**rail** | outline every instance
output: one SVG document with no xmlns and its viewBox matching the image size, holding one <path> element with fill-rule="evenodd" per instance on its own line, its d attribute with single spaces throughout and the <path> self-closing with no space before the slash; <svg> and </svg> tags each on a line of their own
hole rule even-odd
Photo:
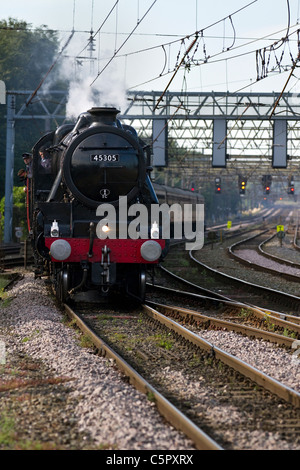
<svg viewBox="0 0 300 470">
<path fill-rule="evenodd" d="M 287 402 L 292 404 L 299 409 L 300 405 L 300 394 L 294 390 L 286 386 L 259 370 L 239 359 L 233 356 L 210 343 L 189 330 L 180 325 L 176 322 L 162 314 L 148 305 L 144 305 L 143 310 L 154 319 L 167 326 L 171 330 L 180 335 L 203 350 L 212 353 L 214 357 L 264 388 L 274 394 L 283 399 Z"/>
<path fill-rule="evenodd" d="M 202 450 L 222 450 L 222 448 L 205 433 L 200 429 L 179 410 L 173 405 L 150 384 L 136 371 L 117 353 L 90 328 L 79 315 L 74 312 L 66 303 L 64 307 L 67 314 L 71 319 L 75 321 L 77 325 L 84 334 L 88 336 L 99 351 L 104 355 L 114 360 L 120 371 L 126 375 L 129 379 L 131 384 L 144 394 L 151 394 L 155 399 L 157 408 L 162 415 L 169 422 L 177 429 L 185 433 L 194 443 L 197 449 Z"/>
</svg>

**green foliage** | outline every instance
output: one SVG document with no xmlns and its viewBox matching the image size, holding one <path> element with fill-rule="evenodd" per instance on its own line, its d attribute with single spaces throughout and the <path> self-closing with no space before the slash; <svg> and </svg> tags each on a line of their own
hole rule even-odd
<svg viewBox="0 0 300 470">
<path fill-rule="evenodd" d="M 12 443 L 14 439 L 15 435 L 15 424 L 13 419 L 7 416 L 3 416 L 1 419 L 0 424 L 0 447 L 5 446 L 10 446 Z"/>
<path fill-rule="evenodd" d="M 9 18 L 0 20 L 0 80 L 4 81 L 6 86 L 6 91 L 34 91 L 48 71 L 53 62 L 58 50 L 59 44 L 57 33 L 49 29 L 44 25 L 32 30 L 32 25 L 25 21 Z M 41 137 L 45 130 L 45 125 L 43 120 L 37 120 L 27 119 L 16 121 L 14 176 L 14 185 L 21 185 L 18 177 L 16 176 L 19 169 L 24 167 L 21 155 L 25 152 L 30 151 L 35 142 Z M 5 180 L 6 138 L 6 106 L 0 106 L 0 197 L 4 196 Z M 18 94 L 16 102 L 16 110 L 20 109 L 29 95 Z M 28 109 L 29 113 L 33 114 L 32 104 Z"/>
<path fill-rule="evenodd" d="M 52 62 L 58 46 L 58 42 L 57 33 L 50 30 L 44 25 L 34 30 L 30 29 L 32 25 L 24 21 L 20 21 L 16 19 L 11 18 L 0 21 L 0 46 L 1 50 L 0 67 L 0 74 L 1 78 L 5 83 L 7 89 L 22 90 L 34 90 L 37 86 Z"/>
<path fill-rule="evenodd" d="M 24 191 L 24 187 L 14 187 L 13 190 L 13 237 L 14 235 L 14 227 L 23 227 L 23 239 L 25 239 L 28 233 L 27 226 L 26 198 L 26 194 Z M 2 215 L 0 222 L 0 239 L 1 241 L 4 228 L 4 217 L 5 197 L 3 196 L 0 202 L 0 212 Z"/>
</svg>

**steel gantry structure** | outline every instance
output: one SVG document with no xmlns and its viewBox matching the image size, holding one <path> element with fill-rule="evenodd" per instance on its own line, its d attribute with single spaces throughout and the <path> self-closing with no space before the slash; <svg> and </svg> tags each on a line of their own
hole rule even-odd
<svg viewBox="0 0 300 470">
<path fill-rule="evenodd" d="M 213 179 L 217 175 L 231 179 L 243 173 L 248 179 L 258 180 L 265 174 L 271 174 L 276 178 L 285 179 L 292 174 L 294 181 L 300 180 L 299 174 L 300 152 L 300 100 L 298 94 L 263 93 L 195 92 L 184 93 L 180 92 L 128 91 L 126 97 L 127 106 L 121 110 L 120 119 L 125 122 L 134 126 L 140 135 L 153 146 L 153 169 L 161 168 L 164 172 L 166 182 L 170 184 L 179 177 L 182 187 L 187 187 L 193 181 L 200 187 L 203 180 Z M 45 121 L 45 131 L 54 129 L 66 120 L 66 105 L 69 94 L 63 91 L 53 91 L 46 93 L 27 91 L 7 91 L 6 178 L 5 228 L 4 235 L 5 241 L 10 241 L 12 234 L 12 193 L 13 181 L 15 125 L 21 119 Z M 28 142 L 29 150 L 34 143 Z M 99 99 L 104 102 L 105 98 L 100 95 Z M 93 106 L 101 106 L 96 101 Z"/>
<path fill-rule="evenodd" d="M 160 136 L 160 147 L 168 140 L 166 168 L 163 170 L 166 183 L 174 183 L 180 175 L 181 185 L 188 188 L 192 183 L 200 188 L 203 181 L 212 180 L 217 176 L 233 181 L 238 185 L 238 179 L 241 175 L 252 181 L 261 181 L 264 176 L 270 174 L 285 187 L 287 179 L 293 177 L 294 181 L 300 180 L 299 170 L 300 156 L 300 95 L 291 93 L 243 93 L 215 92 L 185 93 L 168 92 L 163 95 L 159 92 L 131 91 L 128 95 L 128 106 L 123 114 L 133 126 L 155 142 L 154 122 L 160 121 L 161 125 L 156 127 L 166 133 L 165 137 Z M 154 161 L 154 166 L 160 166 L 161 157 Z"/>
<path fill-rule="evenodd" d="M 293 166 L 299 163 L 300 154 L 299 141 L 300 96 L 295 94 L 284 94 L 280 97 L 280 93 L 223 93 L 219 92 L 201 93 L 166 93 L 160 104 L 156 109 L 156 104 L 162 94 L 158 92 L 132 92 L 127 95 L 129 104 L 123 115 L 127 118 L 137 127 L 151 135 L 153 120 L 163 120 L 168 130 L 168 138 L 174 138 L 180 148 L 197 151 L 201 162 L 201 155 L 205 156 L 204 160 L 209 167 L 229 168 L 250 167 L 257 162 L 270 168 L 283 168 Z M 218 152 L 221 148 L 225 148 L 225 160 L 218 160 Z M 279 147 L 281 152 L 276 152 Z M 216 151 L 214 156 L 214 145 Z"/>
</svg>

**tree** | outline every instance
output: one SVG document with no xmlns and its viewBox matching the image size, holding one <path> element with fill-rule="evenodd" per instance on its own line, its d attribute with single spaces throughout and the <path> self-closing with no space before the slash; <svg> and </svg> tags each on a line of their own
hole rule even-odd
<svg viewBox="0 0 300 470">
<path fill-rule="evenodd" d="M 34 90 L 52 63 L 58 47 L 58 42 L 57 33 L 49 29 L 44 25 L 33 30 L 31 24 L 11 18 L 8 20 L 0 20 L 0 47 L 1 51 L 0 64 L 0 77 L 6 84 L 7 90 Z"/>
<path fill-rule="evenodd" d="M 0 80 L 4 81 L 6 86 L 6 91 L 35 90 L 49 69 L 53 62 L 58 49 L 59 43 L 56 31 L 48 30 L 47 26 L 43 25 L 38 28 L 33 29 L 31 24 L 17 19 L 10 18 L 7 20 L 0 20 Z M 14 185 L 21 185 L 16 175 L 18 170 L 24 166 L 21 155 L 25 152 L 30 150 L 32 146 L 41 136 L 44 131 L 44 122 L 33 120 L 17 121 L 16 126 L 15 153 L 15 176 Z M 6 135 L 6 110 L 5 106 L 1 106 L 0 113 L 0 197 L 4 195 L 6 143 L 5 141 Z M 21 95 L 17 97 L 17 107 L 21 106 L 24 102 L 25 96 Z"/>
<path fill-rule="evenodd" d="M 26 201 L 26 194 L 24 190 L 24 186 L 22 187 L 14 187 L 13 190 L 13 236 L 15 239 L 14 232 L 14 228 L 18 226 L 18 227 L 22 227 L 23 231 L 23 239 L 25 239 L 28 233 L 27 226 Z M 4 215 L 5 197 L 3 197 L 0 202 L 0 212 L 2 215 L 0 222 L 0 234 L 3 235 L 4 225 Z"/>
</svg>

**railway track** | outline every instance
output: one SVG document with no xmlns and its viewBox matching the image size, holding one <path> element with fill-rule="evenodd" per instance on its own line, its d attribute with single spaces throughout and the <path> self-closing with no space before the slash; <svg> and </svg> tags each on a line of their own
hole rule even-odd
<svg viewBox="0 0 300 470">
<path fill-rule="evenodd" d="M 166 418 L 190 437 L 198 448 L 238 449 L 247 446 L 246 441 L 249 434 L 266 430 L 271 435 L 280 435 L 297 446 L 299 442 L 299 437 L 296 423 L 299 418 L 300 395 L 294 390 L 287 387 L 256 369 L 208 342 L 173 319 L 146 304 L 142 311 L 98 311 L 85 308 L 76 313 L 66 306 L 68 313 L 92 340 L 101 353 L 113 358 L 116 363 L 136 386 L 155 399 L 158 408 Z M 226 421 L 233 412 L 235 416 L 234 423 Z M 179 409 L 174 415 L 174 407 Z"/>
<path fill-rule="evenodd" d="M 25 242 L 19 243 L 13 243 L 3 244 L 5 243 L 0 244 L 0 272 L 8 269 L 12 269 L 15 267 L 26 267 L 33 263 L 33 256 L 32 249 L 29 242 L 26 239 Z"/>
<path fill-rule="evenodd" d="M 239 236 L 233 244 L 231 240 L 226 240 L 211 249 L 208 245 L 198 252 L 188 253 L 179 245 L 173 247 L 171 252 L 164 264 L 164 269 L 185 279 L 196 285 L 198 289 L 202 289 L 203 294 L 218 298 L 222 298 L 257 306 L 266 310 L 280 311 L 287 314 L 298 314 L 300 310 L 300 300 L 298 296 L 299 282 L 294 280 L 286 280 L 274 273 L 260 272 L 259 279 L 253 265 L 242 266 L 240 262 L 228 256 L 228 252 L 238 243 L 244 240 L 245 236 Z M 252 232 L 251 237 L 246 237 L 251 242 L 265 232 L 266 228 L 262 231 L 256 228 Z M 158 282 L 165 282 L 158 275 Z"/>
<path fill-rule="evenodd" d="M 200 269 L 208 271 L 215 276 L 217 276 L 220 280 L 217 285 L 217 291 L 221 292 L 231 299 L 249 304 L 250 305 L 255 305 L 266 310 L 279 310 L 283 313 L 289 314 L 292 312 L 295 314 L 299 314 L 300 308 L 300 296 L 278 289 L 259 284 L 249 280 L 248 279 L 252 278 L 251 274 L 255 268 L 251 267 L 250 277 L 246 280 L 229 274 L 218 269 L 215 269 L 203 263 L 197 259 L 197 255 L 191 254 L 191 259 L 196 262 Z M 294 282 L 293 291 L 297 290 L 299 284 Z M 272 280 L 268 279 L 268 280 L 265 279 L 266 284 L 272 285 Z M 235 267 L 231 267 L 231 270 L 235 271 Z"/>
<path fill-rule="evenodd" d="M 91 328 L 89 324 L 91 321 L 91 317 L 87 322 L 84 318 L 84 313 L 80 315 L 73 310 L 69 306 L 65 305 L 66 311 L 69 317 L 73 320 L 84 334 L 87 335 L 101 354 L 112 359 L 118 367 L 126 376 L 131 383 L 139 390 L 146 394 L 150 400 L 154 400 L 159 411 L 165 418 L 169 422 L 188 436 L 194 442 L 196 449 L 207 450 L 222 450 L 221 446 L 211 438 L 188 418 L 180 409 L 173 404 L 136 370 L 115 350 L 97 333 L 97 328 Z M 146 357 L 145 353 L 139 352 L 143 359 Z M 130 319 L 130 315 L 126 315 L 126 320 Z M 121 317 L 116 316 L 119 321 Z M 108 319 L 106 315 L 105 321 Z"/>
<path fill-rule="evenodd" d="M 299 445 L 299 437 L 297 425 L 299 421 L 299 395 L 272 378 L 266 387 L 265 375 L 258 372 L 254 376 L 253 367 L 242 366 L 240 361 L 223 352 L 205 340 L 200 341 L 194 331 L 186 332 L 183 340 L 181 331 L 186 329 L 170 318 L 165 320 L 166 306 L 154 304 L 144 306 L 144 312 L 101 312 L 89 311 L 76 316 L 76 321 L 93 340 L 101 353 L 113 359 L 131 381 L 156 401 L 158 407 L 167 419 L 188 435 L 199 449 L 234 449 L 245 448 L 249 433 L 267 433 L 285 441 L 289 444 Z M 151 346 L 145 349 L 145 335 L 141 329 L 148 326 L 151 331 L 157 332 L 160 342 L 155 338 Z M 281 345 L 290 349 L 292 338 L 285 338 L 277 333 L 273 337 L 275 342 L 283 341 Z M 177 390 L 177 378 L 185 379 L 185 386 L 190 392 L 184 395 Z M 291 320 L 295 321 L 294 330 L 297 331 L 296 320 L 280 313 L 277 320 L 285 319 L 285 325 Z M 232 420 L 223 421 L 223 413 L 226 409 L 231 411 Z M 230 303 L 226 306 L 240 311 L 246 306 Z M 194 318 L 193 322 L 200 322 L 198 314 L 190 311 L 186 314 Z M 99 325 L 101 331 L 109 342 L 98 337 Z M 225 328 L 225 323 L 217 323 L 213 328 Z M 248 326 L 247 333 L 254 336 L 254 329 Z M 214 323 L 212 319 L 202 318 L 201 321 Z M 226 322 L 226 328 L 239 328 Z M 239 364 L 236 371 L 232 363 Z M 177 308 L 176 317 L 182 314 Z M 217 308 L 219 312 L 222 307 L 220 302 Z M 123 360 L 123 355 L 128 359 L 127 364 Z M 213 409 L 211 415 L 207 412 L 209 408 Z M 126 322 L 130 325 L 126 333 Z M 132 372 L 136 365 L 138 372 Z M 117 322 L 119 330 L 114 330 Z M 262 318 L 267 314 L 261 311 Z M 216 306 L 216 297 L 212 301 Z M 209 302 L 203 297 L 203 302 Z M 159 310 L 164 310 L 163 316 Z M 159 362 L 160 368 L 155 368 Z M 276 421 L 271 417 L 276 415 Z M 132 328 L 134 321 L 137 325 Z M 160 325 L 161 320 L 165 326 Z"/>
<path fill-rule="evenodd" d="M 286 258 L 284 257 L 286 254 L 285 252 L 283 256 L 276 256 L 275 254 L 271 254 L 268 250 L 269 246 L 276 236 L 276 234 L 273 234 L 268 238 L 261 243 L 258 247 L 258 251 L 265 257 L 275 261 L 280 264 L 281 264 L 295 268 L 299 269 L 300 267 L 300 260 L 299 256 L 295 251 L 295 249 L 291 250 L 289 250 L 289 256 Z M 295 262 L 296 256 L 297 254 L 298 262 Z M 290 257 L 292 259 L 286 259 Z M 291 240 L 291 244 L 293 243 Z"/>
<path fill-rule="evenodd" d="M 285 259 L 281 257 L 270 254 L 263 248 L 272 240 L 276 237 L 276 232 L 266 230 L 259 234 L 248 238 L 244 240 L 236 242 L 228 248 L 229 256 L 243 264 L 265 272 L 280 276 L 289 281 L 293 281 L 300 282 L 300 263 Z M 296 253 L 293 255 L 296 257 Z"/>
<path fill-rule="evenodd" d="M 242 328 L 245 328 L 245 322 L 249 324 L 250 328 L 258 326 L 260 330 L 263 329 L 275 330 L 281 334 L 290 335 L 293 340 L 299 338 L 299 324 L 300 320 L 297 314 L 298 310 L 297 305 L 300 299 L 262 286 L 252 286 L 257 290 L 262 292 L 261 297 L 255 297 L 252 290 L 251 301 L 247 301 L 249 297 L 249 289 L 252 284 L 245 283 L 247 288 L 246 292 L 241 289 L 237 295 L 237 285 L 241 284 L 243 286 L 244 282 L 239 280 L 235 283 L 236 279 L 225 275 L 226 282 L 232 278 L 234 287 L 234 296 L 231 295 L 232 287 L 228 291 L 228 285 L 220 287 L 219 281 L 220 277 L 219 272 L 208 267 L 210 271 L 218 276 L 217 287 L 209 286 L 212 288 L 203 287 L 203 277 L 197 279 L 198 272 L 194 270 L 191 276 L 194 282 L 187 280 L 185 274 L 192 267 L 191 262 L 186 253 L 181 253 L 185 255 L 185 262 L 189 267 L 183 269 L 180 276 L 165 268 L 160 267 L 164 274 L 158 276 L 158 285 L 153 286 L 149 285 L 150 292 L 155 292 L 154 298 L 164 304 L 166 294 L 170 299 L 167 301 L 174 306 L 176 297 L 176 302 L 178 306 L 186 306 L 187 302 L 191 309 L 198 308 L 200 303 L 202 311 L 205 304 L 206 309 L 205 314 L 225 318 L 229 316 L 231 321 L 236 323 L 243 324 Z M 289 305 L 296 306 L 296 314 L 289 314 L 290 306 L 286 309 L 281 308 L 286 299 Z M 276 296 L 279 300 L 279 304 L 272 301 L 270 309 L 270 302 L 265 308 L 267 295 Z M 249 242 L 253 243 L 254 239 L 262 236 L 261 231 L 249 237 Z M 179 253 L 175 253 L 175 258 L 180 259 Z M 223 294 L 227 288 L 228 295 Z M 183 293 L 183 289 L 188 291 Z M 263 245 L 262 241 L 259 246 Z M 262 233 L 266 234 L 266 230 Z M 177 286 L 177 290 L 173 288 Z"/>
<path fill-rule="evenodd" d="M 150 294 L 147 301 L 148 305 L 156 305 L 173 315 L 178 316 L 186 321 L 194 323 L 208 329 L 211 328 L 237 332 L 251 337 L 263 339 L 290 348 L 296 339 L 300 339 L 300 321 L 299 317 L 293 316 L 284 316 L 279 312 L 269 312 L 253 307 L 242 304 L 224 300 L 220 300 L 167 288 L 154 288 L 154 296 Z M 160 303 L 164 300 L 171 303 L 166 304 Z M 157 297 L 157 289 L 161 290 Z M 158 300 L 150 300 L 153 297 Z M 160 296 L 160 300 L 156 298 Z"/>
<path fill-rule="evenodd" d="M 0 271 L 0 290 L 3 292 L 7 289 L 14 283 L 21 278 L 21 275 L 17 272 L 1 273 Z"/>
</svg>

